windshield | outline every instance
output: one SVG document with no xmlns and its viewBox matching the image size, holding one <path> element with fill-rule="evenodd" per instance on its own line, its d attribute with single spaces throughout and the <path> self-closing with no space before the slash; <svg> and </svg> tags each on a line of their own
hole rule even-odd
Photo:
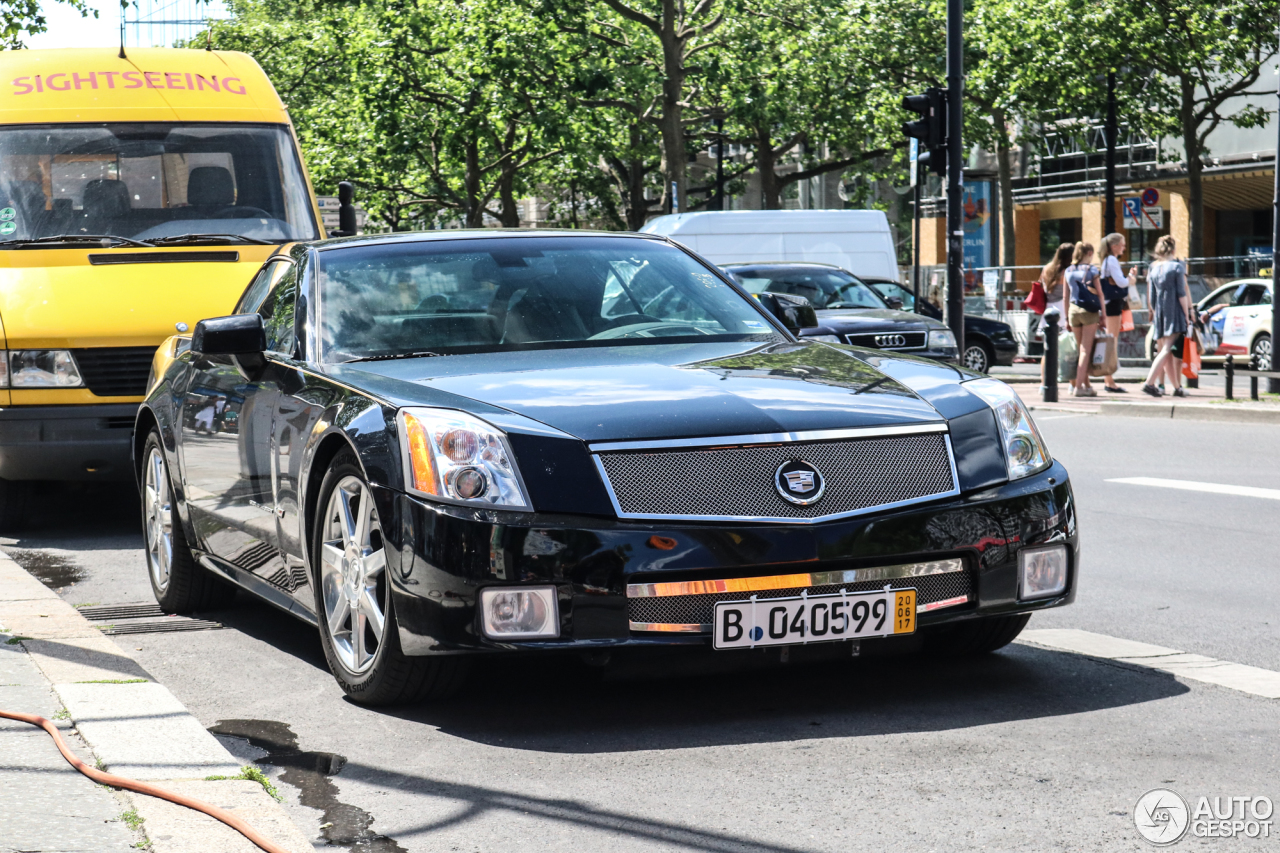
<svg viewBox="0 0 1280 853">
<path fill-rule="evenodd" d="M 61 235 L 112 235 L 144 240 L 203 233 L 230 234 L 276 242 L 312 239 L 319 237 L 299 161 L 289 132 L 282 126 L 147 123 L 126 124 L 0 127 L 0 240 L 31 239 Z"/>
<path fill-rule="evenodd" d="M 319 252 L 318 277 L 321 361 L 332 362 L 429 352 L 439 354 L 622 344 L 668 343 L 677 340 L 785 340 L 754 305 L 702 265 L 675 247 L 656 241 L 631 237 L 555 237 L 442 240 L 333 248 Z"/>
<path fill-rule="evenodd" d="M 886 308 L 886 303 L 874 290 L 851 274 L 841 270 L 816 267 L 768 267 L 764 268 L 733 268 L 732 272 L 750 293 L 775 292 L 805 297 L 815 309 L 860 308 Z"/>
</svg>

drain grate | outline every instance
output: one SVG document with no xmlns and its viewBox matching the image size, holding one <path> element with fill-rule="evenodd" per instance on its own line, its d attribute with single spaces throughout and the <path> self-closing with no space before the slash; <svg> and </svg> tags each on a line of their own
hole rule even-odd
<svg viewBox="0 0 1280 853">
<path fill-rule="evenodd" d="M 78 612 L 91 621 L 102 621 L 116 619 L 162 617 L 166 615 L 158 604 L 124 604 L 122 605 L 113 605 L 91 606 L 78 608 Z"/>
<path fill-rule="evenodd" d="M 219 629 L 224 625 L 214 621 L 166 614 L 158 604 L 122 604 L 118 605 L 104 605 L 79 608 L 79 612 L 93 623 L 105 623 L 96 625 L 104 635 L 114 635 L 195 631 Z"/>
<path fill-rule="evenodd" d="M 100 628 L 104 635 L 113 635 L 194 631 L 218 629 L 223 627 L 220 623 L 206 620 L 192 619 L 176 616 L 172 616 L 157 620 L 142 620 L 104 626 Z"/>
</svg>

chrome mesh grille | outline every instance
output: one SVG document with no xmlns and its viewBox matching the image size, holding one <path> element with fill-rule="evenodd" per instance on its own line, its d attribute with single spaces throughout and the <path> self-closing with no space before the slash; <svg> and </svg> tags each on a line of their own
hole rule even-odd
<svg viewBox="0 0 1280 853">
<path fill-rule="evenodd" d="M 730 518 L 815 519 L 949 493 L 955 488 L 948 445 L 943 433 L 928 433 L 886 437 L 713 448 L 603 452 L 598 457 L 623 515 Z M 791 459 L 802 459 L 817 468 L 826 480 L 826 491 L 820 500 L 808 506 L 796 506 L 782 499 L 774 486 L 777 468 Z"/>
<path fill-rule="evenodd" d="M 841 588 L 851 593 L 879 590 L 887 584 L 892 588 L 917 588 L 917 606 L 972 595 L 973 591 L 969 571 L 954 572 L 918 577 L 813 586 L 805 588 L 781 589 L 757 593 L 758 601 L 797 596 L 806 588 L 810 595 L 839 593 Z M 706 593 L 705 594 L 634 598 L 628 599 L 628 619 L 634 623 L 692 624 L 708 626 L 712 623 L 715 603 L 722 601 L 740 601 L 749 599 L 751 594 L 740 592 Z"/>
</svg>

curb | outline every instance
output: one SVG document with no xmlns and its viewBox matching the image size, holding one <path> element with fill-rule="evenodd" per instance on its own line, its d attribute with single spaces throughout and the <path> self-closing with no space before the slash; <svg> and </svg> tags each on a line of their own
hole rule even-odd
<svg viewBox="0 0 1280 853">
<path fill-rule="evenodd" d="M 1100 406 L 1099 414 L 1106 416 L 1144 417 L 1212 422 L 1227 422 L 1265 424 L 1280 424 L 1280 406 L 1264 408 L 1240 407 L 1224 404 L 1219 405 L 1189 404 L 1173 405 L 1161 404 L 1104 402 Z"/>
<path fill-rule="evenodd" d="M 239 779 L 243 766 L 200 723 L 173 694 L 71 606 L 6 555 L 0 557 L 0 642 L 20 645 L 68 714 L 70 722 L 105 771 L 154 783 L 171 790 L 230 810 L 276 844 L 299 853 L 313 853 L 314 847 L 277 802 L 256 782 Z M 131 802 L 153 853 L 252 853 L 259 848 L 230 828 L 203 814 L 141 794 L 118 792 Z"/>
</svg>

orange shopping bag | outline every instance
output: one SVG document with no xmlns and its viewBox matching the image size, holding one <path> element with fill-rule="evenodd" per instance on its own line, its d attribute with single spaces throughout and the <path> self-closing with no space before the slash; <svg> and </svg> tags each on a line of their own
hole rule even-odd
<svg viewBox="0 0 1280 853">
<path fill-rule="evenodd" d="M 1182 370 L 1183 376 L 1189 379 L 1197 379 L 1201 368 L 1201 357 L 1199 345 L 1194 335 L 1187 335 L 1184 340 L 1183 349 L 1183 365 Z"/>
<path fill-rule="evenodd" d="M 1120 331 L 1124 332 L 1133 331 L 1135 327 L 1132 310 L 1124 308 L 1121 314 L 1121 320 Z"/>
</svg>

